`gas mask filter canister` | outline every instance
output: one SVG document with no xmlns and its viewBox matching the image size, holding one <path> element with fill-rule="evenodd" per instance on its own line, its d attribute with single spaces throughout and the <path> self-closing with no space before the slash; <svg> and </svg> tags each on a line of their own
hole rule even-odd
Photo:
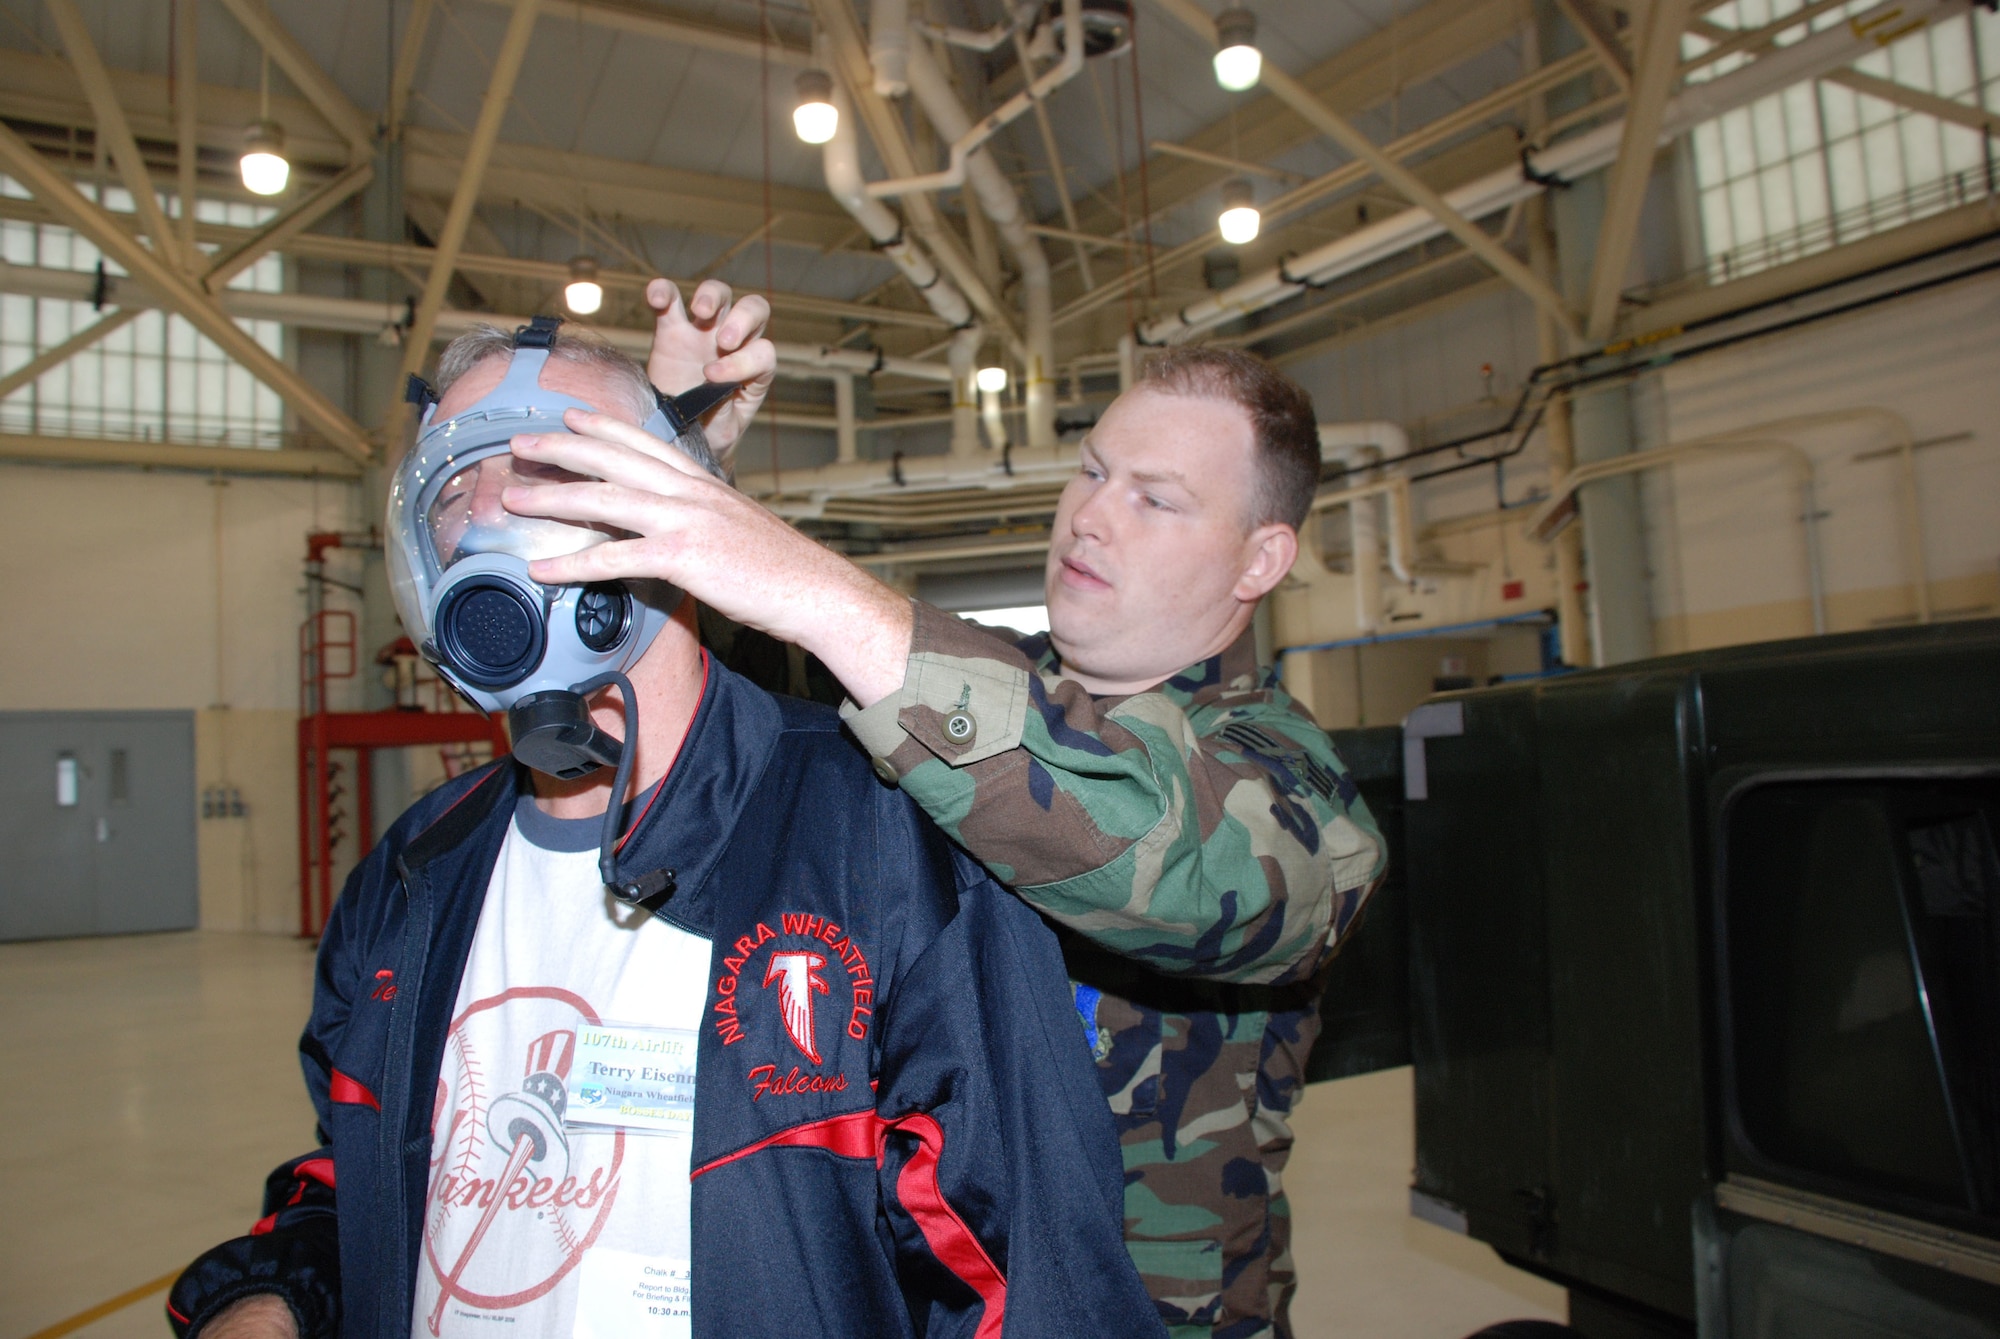
<svg viewBox="0 0 2000 1339">
<path fill-rule="evenodd" d="M 518 433 L 566 433 L 565 410 L 598 408 L 539 384 L 560 320 L 540 316 L 517 332 L 512 360 L 502 381 L 482 399 L 444 422 L 434 422 L 437 396 L 413 377 L 409 397 L 423 409 L 416 442 L 397 470 L 388 497 L 386 553 L 392 592 L 407 633 L 444 679 L 483 711 L 506 711 L 515 758 L 539 772 L 569 780 L 611 765 L 615 774 L 600 860 L 606 883 L 622 897 L 638 901 L 671 889 L 672 874 L 660 870 L 633 882 L 617 878 L 615 850 L 634 753 L 592 722 L 586 695 L 615 683 L 624 695 L 625 741 L 637 738 L 637 698 L 625 674 L 643 656 L 683 597 L 677 589 L 657 582 L 546 586 L 529 576 L 530 561 L 575 553 L 619 537 L 624 532 L 511 514 L 500 503 L 502 488 L 570 481 L 568 472 L 513 459 L 509 444 Z M 642 429 L 668 442 L 699 429 L 698 416 L 736 387 L 712 382 L 676 399 L 663 396 Z"/>
</svg>

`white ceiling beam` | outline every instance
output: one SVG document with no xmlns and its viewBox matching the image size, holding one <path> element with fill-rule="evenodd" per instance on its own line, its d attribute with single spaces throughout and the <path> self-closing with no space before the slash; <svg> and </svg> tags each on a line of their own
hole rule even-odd
<svg viewBox="0 0 2000 1339">
<path fill-rule="evenodd" d="M 29 361 L 0 378 L 0 401 L 12 394 L 129 323 L 144 312 L 143 306 L 113 310 L 62 342 L 42 352 Z"/>
<path fill-rule="evenodd" d="M 1354 116 L 1444 74 L 1478 52 L 1518 38 L 1522 18 L 1515 6 L 1489 0 L 1428 0 L 1298 76 L 1298 81 L 1338 112 Z M 1314 139 L 1317 132 L 1268 91 L 1254 91 L 1240 99 L 1238 109 L 1177 140 L 1187 147 L 1263 163 Z M 1214 187 L 1218 175 L 1210 165 L 1158 162 L 1151 165 L 1151 194 L 1155 217 Z M 1085 232 L 1109 234 L 1124 223 L 1119 207 L 1101 201 L 1078 211 Z M 1589 68 L 1594 58 L 1578 52 L 1578 70 Z"/>
<path fill-rule="evenodd" d="M 430 336 L 444 301 L 478 196 L 481 183 L 531 39 L 539 7 L 538 0 L 514 0 L 513 12 L 494 63 L 458 183 L 440 236 L 435 239 L 436 251 L 405 342 L 402 373 L 405 377 L 421 370 L 429 356 Z M 398 396 L 392 403 L 391 420 L 400 420 L 409 408 Z M 392 431 L 385 435 L 385 441 L 399 441 L 400 435 Z"/>
<path fill-rule="evenodd" d="M 191 267 L 189 258 L 181 252 L 173 226 L 162 211 L 151 178 L 122 110 L 110 78 L 74 0 L 47 0 L 47 7 L 61 35 L 73 69 L 91 105 L 99 136 L 108 147 L 121 179 L 133 200 L 152 250 L 169 263 L 185 270 Z M 182 201 L 182 210 L 188 210 L 188 202 Z"/>
<path fill-rule="evenodd" d="M 1148 146 L 1153 152 L 1197 162 L 1239 173 L 1252 174 L 1294 185 L 1310 179 L 1307 174 L 1251 162 L 1169 141 L 1153 140 Z"/>
<path fill-rule="evenodd" d="M 1527 98 L 1584 73 L 1594 65 L 1595 57 L 1589 51 L 1579 51 L 1549 64 L 1500 89 L 1420 127 L 1382 147 L 1393 158 L 1403 161 L 1509 110 Z M 1365 182 L 1371 174 L 1370 164 L 1358 160 L 1345 163 L 1331 171 L 1295 187 L 1262 206 L 1267 224 L 1309 207 L 1316 201 Z M 1146 279 L 1143 268 L 1102 283 L 1095 292 L 1074 300 L 1057 312 L 1057 325 L 1062 327 L 1117 299 Z M 1209 231 L 1154 257 L 1153 269 L 1160 274 L 1198 260 L 1216 244 L 1216 234 Z"/>
<path fill-rule="evenodd" d="M 184 274 L 151 252 L 53 170 L 42 156 L 9 128 L 0 125 L 0 164 L 66 223 L 80 231 L 106 255 L 144 283 L 232 358 L 291 405 L 301 420 L 353 459 L 366 462 L 372 455 L 367 432 L 244 331 Z"/>
<path fill-rule="evenodd" d="M 1616 24 L 1611 15 L 1598 7 L 1594 0 L 1556 0 L 1557 5 L 1622 92 L 1629 93 L 1634 76 L 1631 61 L 1619 37 Z"/>
<path fill-rule="evenodd" d="M 505 142 L 496 146 L 483 179 L 481 202 L 496 206 L 533 205 L 568 214 L 580 210 L 598 218 L 618 218 L 735 240 L 764 223 L 763 186 L 757 181 Z M 853 221 L 825 191 L 775 184 L 771 191 L 773 211 L 783 216 L 771 232 L 774 242 L 824 249 L 836 247 L 853 232 Z M 450 198 L 469 144 L 466 136 L 412 127 L 406 131 L 405 188 L 411 193 Z"/>
<path fill-rule="evenodd" d="M 761 182 L 502 141 L 497 145 L 483 182 L 482 204 L 500 206 L 529 203 L 734 239 L 763 222 Z M 64 60 L 0 48 L 0 117 L 50 127 L 95 130 L 96 119 Z M 774 242 L 822 250 L 837 247 L 854 233 L 853 221 L 824 191 L 779 185 L 773 188 L 773 207 L 784 216 L 773 235 Z M 469 144 L 466 135 L 411 126 L 405 128 L 405 184 L 410 192 L 450 198 Z M 296 173 L 339 168 L 350 162 L 349 148 L 309 102 L 273 95 L 272 115 L 286 126 L 288 152 Z M 177 137 L 176 109 L 165 77 L 111 69 L 130 128 L 144 142 L 171 144 Z M 199 90 L 198 137 L 202 148 L 234 155 L 240 151 L 244 126 L 258 115 L 257 91 L 206 83 Z"/>
<path fill-rule="evenodd" d="M 371 156 L 376 133 L 375 120 L 355 105 L 270 12 L 264 0 L 220 0 L 223 5 L 348 145 L 350 159 Z"/>
<path fill-rule="evenodd" d="M 360 464 L 337 452 L 319 450 L 235 448 L 172 443 L 0 434 L 0 461 L 154 469 L 182 469 L 211 474 L 359 479 L 362 471 Z"/>
<path fill-rule="evenodd" d="M 183 211 L 183 250 L 198 259 L 197 276 L 208 293 L 221 293 L 233 278 L 272 250 L 279 248 L 357 190 L 364 189 L 374 174 L 371 162 L 357 164 L 257 230 L 229 230 L 238 235 L 229 246 L 211 258 L 198 251 L 192 210 Z M 145 308 L 134 306 L 114 311 L 0 379 L 0 400 L 39 378 L 136 318 Z"/>
<path fill-rule="evenodd" d="M 1842 69 L 1821 77 L 1824 81 L 1954 124 L 1960 125 L 1994 138 L 2000 138 L 2000 116 L 1983 109 L 1852 69 Z"/>
<path fill-rule="evenodd" d="M 1392 189 L 1434 217 L 1440 224 L 1493 270 L 1514 285 L 1567 330 L 1576 330 L 1576 318 L 1557 292 L 1478 225 L 1456 210 L 1436 191 L 1274 63 L 1266 62 L 1261 82 L 1297 114 L 1375 172 Z M 1155 4 L 1213 47 L 1216 41 L 1216 23 L 1191 0 L 1154 0 Z M 1656 5 L 1670 3 L 1674 0 L 1656 0 Z"/>
<path fill-rule="evenodd" d="M 386 137 L 393 140 L 401 137 L 408 110 L 410 94 L 413 88 L 434 5 L 434 0 L 414 0 L 405 22 L 397 50 L 383 127 Z"/>
<path fill-rule="evenodd" d="M 434 248 L 408 243 L 395 243 L 300 232 L 270 244 L 296 257 L 339 264 L 427 271 L 435 257 Z M 937 331 L 948 329 L 948 323 L 930 311 L 890 307 L 781 291 L 769 296 L 779 318 L 836 320 Z M 458 271 L 495 274 L 551 287 L 567 281 L 569 267 L 561 262 L 462 250 L 457 263 Z M 202 222 L 197 229 L 198 240 L 223 244 L 225 263 L 232 260 L 257 231 Z M 61 222 L 52 212 L 34 201 L 0 196 L 0 217 L 35 222 Z M 655 276 L 650 273 L 601 269 L 598 276 L 607 288 L 641 289 Z M 136 226 L 129 216 L 111 215 L 111 220 L 130 234 Z M 362 163 L 348 172 L 358 174 L 371 170 Z M 267 224 L 264 231 L 288 220 L 282 217 Z M 692 286 L 688 279 L 678 279 L 684 289 Z M 339 179 L 322 190 L 333 190 Z"/>
<path fill-rule="evenodd" d="M 405 303 L 334 297 L 294 292 L 273 293 L 233 289 L 218 297 L 217 306 L 238 319 L 271 321 L 298 328 L 375 336 L 405 320 Z M 777 340 L 778 376 L 816 378 L 834 375 L 883 376 L 949 386 L 954 374 L 943 362 L 825 344 Z M 99 282 L 91 272 L 0 264 L 0 292 L 73 301 L 89 301 Z M 434 328 L 433 342 L 443 342 L 480 324 L 507 328 L 527 323 L 527 315 L 450 309 L 441 312 Z M 107 300 L 121 307 L 143 309 L 167 306 L 146 279 L 120 276 L 107 280 Z M 654 334 L 650 324 L 642 328 L 600 325 L 591 327 L 611 345 L 643 358 Z"/>
<path fill-rule="evenodd" d="M 608 0 L 542 0 L 549 16 L 618 32 L 755 60 L 767 57 L 771 63 L 789 68 L 806 68 L 814 63 L 809 47 L 773 40 L 766 43 L 755 29 L 719 25 L 687 19 L 654 8 Z M 496 4 L 507 4 L 511 0 L 488 0 Z"/>
<path fill-rule="evenodd" d="M 305 230 L 353 195 L 367 188 L 374 176 L 373 163 L 361 160 L 288 210 L 274 217 L 230 249 L 217 255 L 203 277 L 203 285 L 211 294 L 223 291 L 232 279 L 270 252 L 286 248 Z"/>
<path fill-rule="evenodd" d="M 1607 339 L 1615 324 L 1626 272 L 1637 238 L 1641 215 L 1668 101 L 1678 80 L 1680 42 L 1692 13 L 1692 0 L 1653 0 L 1641 22 L 1631 94 L 1628 98 L 1622 138 L 1607 188 L 1588 294 L 1586 332 L 1593 341 Z"/>
<path fill-rule="evenodd" d="M 173 92 L 177 148 L 177 197 L 180 202 L 178 240 L 182 256 L 192 265 L 199 252 L 195 242 L 196 211 L 192 206 L 198 194 L 199 129 L 198 118 L 199 75 L 198 50 L 199 6 L 191 1 L 174 5 Z"/>
</svg>

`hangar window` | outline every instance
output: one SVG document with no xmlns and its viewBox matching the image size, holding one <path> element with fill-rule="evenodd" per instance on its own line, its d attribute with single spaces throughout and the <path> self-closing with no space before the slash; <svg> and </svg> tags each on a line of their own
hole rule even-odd
<svg viewBox="0 0 2000 1339">
<path fill-rule="evenodd" d="M 0 401 L 0 432 L 170 441 L 273 449 L 283 444 L 283 402 L 180 316 L 150 310 Z M 88 328 L 106 314 L 87 301 L 9 293 L 0 296 L 0 376 Z M 0 222 L 0 259 L 11 265 L 94 274 L 101 260 L 111 277 L 125 273 L 74 230 L 59 225 L 9 219 Z M 276 214 L 270 206 L 202 199 L 195 204 L 197 221 L 253 228 Z M 276 293 L 285 287 L 285 266 L 282 257 L 270 253 L 230 282 L 230 288 Z M 276 321 L 238 320 L 237 324 L 276 356 L 283 357 L 284 331 Z M 132 199 L 124 189 L 81 183 L 78 188 L 113 212 L 132 212 Z M 0 176 L 0 195 L 23 200 L 30 195 L 17 181 Z M 171 218 L 178 212 L 171 196 L 162 203 Z"/>
<path fill-rule="evenodd" d="M 1881 80 L 1978 109 L 2000 112 L 2000 17 L 1979 9 L 1932 24 L 1855 63 L 1852 85 L 1830 78 L 1798 84 L 1695 127 L 1690 138 L 1707 279 L 1717 284 L 1870 235 L 1996 193 L 1995 146 L 1981 131 L 1914 110 L 1860 89 Z M 1805 0 L 1732 0 L 1704 14 L 1701 27 L 1684 37 L 1684 54 L 1692 61 L 1729 40 L 1724 30 L 1754 31 L 1802 9 Z M 1854 0 L 1777 35 L 1780 47 L 1870 8 L 1868 0 Z M 1690 81 L 1716 77 L 1748 62 L 1750 55 L 1732 52 L 1689 74 Z"/>
</svg>

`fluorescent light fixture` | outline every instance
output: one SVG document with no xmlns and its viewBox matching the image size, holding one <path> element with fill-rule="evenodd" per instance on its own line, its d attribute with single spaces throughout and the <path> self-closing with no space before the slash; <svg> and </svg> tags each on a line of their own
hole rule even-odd
<svg viewBox="0 0 2000 1339">
<path fill-rule="evenodd" d="M 997 394 L 1005 391 L 1008 384 L 1008 372 L 1003 366 L 987 366 L 979 369 L 976 375 L 976 386 L 982 393 Z"/>
<path fill-rule="evenodd" d="M 564 303 L 572 313 L 583 316 L 595 314 L 601 307 L 603 299 L 603 289 L 598 279 L 598 264 L 592 256 L 582 255 L 574 258 L 570 263 L 570 280 L 564 290 Z"/>
<path fill-rule="evenodd" d="M 1246 244 L 1256 239 L 1260 231 L 1261 215 L 1254 203 L 1251 185 L 1246 179 L 1236 178 L 1224 183 L 1222 189 L 1222 210 L 1218 218 L 1218 228 L 1224 241 L 1236 245 Z"/>
<path fill-rule="evenodd" d="M 284 136 L 282 129 L 275 121 L 261 120 L 252 124 L 246 132 L 240 164 L 241 178 L 245 188 L 254 194 L 270 196 L 282 193 L 287 186 L 290 166 L 283 154 Z"/>
<path fill-rule="evenodd" d="M 795 131 L 803 142 L 813 145 L 825 144 L 833 138 L 838 128 L 839 112 L 833 101 L 833 85 L 830 75 L 823 70 L 807 69 L 798 74 L 795 86 L 799 99 L 793 112 Z"/>
<path fill-rule="evenodd" d="M 1239 5 L 1224 12 L 1217 20 L 1218 50 L 1212 60 L 1217 81 L 1222 88 L 1236 92 L 1245 91 L 1257 85 L 1261 77 L 1262 55 L 1256 44 L 1256 21 L 1254 15 Z"/>
</svg>

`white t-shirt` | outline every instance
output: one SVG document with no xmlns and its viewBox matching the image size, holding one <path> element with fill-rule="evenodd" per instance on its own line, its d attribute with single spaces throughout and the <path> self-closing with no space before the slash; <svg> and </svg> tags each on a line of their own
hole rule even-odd
<svg viewBox="0 0 2000 1339">
<path fill-rule="evenodd" d="M 610 896 L 597 874 L 600 819 L 554 820 L 523 796 L 496 862 L 459 991 L 436 1088 L 429 1190 L 411 1333 L 413 1339 L 505 1335 L 513 1339 L 689 1339 L 690 1139 L 679 1135 L 576 1125 L 602 1091 L 587 1088 L 577 1061 L 579 1028 L 588 1046 L 603 1039 L 599 1026 L 634 1028 L 623 1037 L 647 1039 L 698 1028 L 705 999 L 711 944 Z"/>
</svg>

